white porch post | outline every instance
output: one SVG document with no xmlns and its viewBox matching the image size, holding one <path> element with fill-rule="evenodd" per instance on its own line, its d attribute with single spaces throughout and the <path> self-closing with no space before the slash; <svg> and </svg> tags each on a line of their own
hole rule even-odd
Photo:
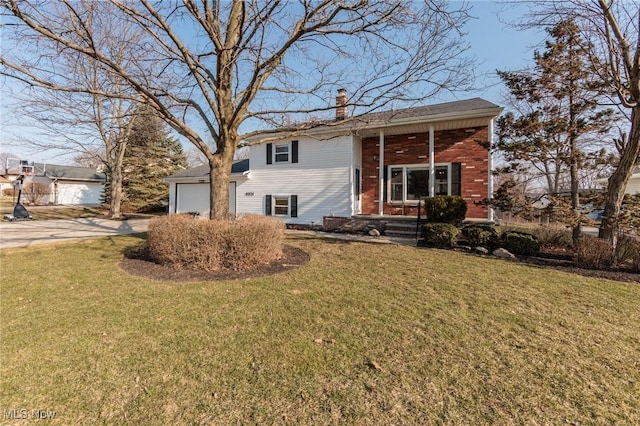
<svg viewBox="0 0 640 426">
<path fill-rule="evenodd" d="M 378 214 L 382 217 L 384 214 L 384 193 L 385 189 L 384 178 L 384 132 L 381 128 L 379 138 L 379 191 Z"/>
<path fill-rule="evenodd" d="M 434 128 L 432 124 L 429 128 L 429 197 L 435 197 L 435 166 L 434 143 Z"/>
<path fill-rule="evenodd" d="M 493 164 L 492 151 L 494 140 L 494 121 L 495 120 L 491 119 L 488 126 L 488 143 L 489 147 L 488 154 L 488 199 L 491 200 L 493 195 Z M 487 215 L 488 213 L 487 219 L 490 221 L 494 221 L 494 209 L 489 205 Z"/>
</svg>

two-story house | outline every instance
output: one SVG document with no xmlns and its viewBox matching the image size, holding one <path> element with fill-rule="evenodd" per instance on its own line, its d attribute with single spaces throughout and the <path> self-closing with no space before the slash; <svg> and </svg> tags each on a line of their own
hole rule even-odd
<svg viewBox="0 0 640 426">
<path fill-rule="evenodd" d="M 272 215 L 292 224 L 322 224 L 324 216 L 349 217 L 360 215 L 380 217 L 396 215 L 411 216 L 417 214 L 418 199 L 436 195 L 461 195 L 468 203 L 467 219 L 492 220 L 491 211 L 479 202 L 492 194 L 490 147 L 493 133 L 493 120 L 503 111 L 499 106 L 479 98 L 427 106 L 368 114 L 346 119 L 346 94 L 341 90 L 337 96 L 336 121 L 310 126 L 304 130 L 267 132 L 247 139 L 249 159 L 236 162 L 233 167 L 229 189 L 230 213 Z M 209 166 L 201 166 L 175 174 L 165 179 L 170 185 L 170 213 L 198 212 L 206 215 L 209 209 Z"/>
</svg>

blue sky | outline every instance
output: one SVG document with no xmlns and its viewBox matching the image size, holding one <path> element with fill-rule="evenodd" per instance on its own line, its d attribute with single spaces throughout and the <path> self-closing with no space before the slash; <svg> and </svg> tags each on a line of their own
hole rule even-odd
<svg viewBox="0 0 640 426">
<path fill-rule="evenodd" d="M 476 72 L 476 86 L 478 90 L 474 93 L 457 94 L 452 99 L 458 99 L 472 97 L 481 97 L 492 102 L 502 105 L 506 90 L 495 73 L 496 70 L 516 70 L 526 68 L 532 65 L 534 49 L 539 47 L 546 37 L 544 31 L 524 30 L 518 30 L 508 25 L 520 22 L 528 11 L 528 7 L 523 4 L 518 5 L 479 0 L 470 2 L 472 18 L 465 28 L 467 35 L 466 39 L 470 44 L 470 52 L 479 60 L 479 66 Z M 443 100 L 451 100 L 451 97 Z"/>
<path fill-rule="evenodd" d="M 500 105 L 504 104 L 505 89 L 495 74 L 495 70 L 516 70 L 531 66 L 534 46 L 539 46 L 544 39 L 545 33 L 531 30 L 524 31 L 515 29 L 507 24 L 520 21 L 527 12 L 527 6 L 488 1 L 470 1 L 471 13 L 473 17 L 464 29 L 467 34 L 465 39 L 470 45 L 470 54 L 477 58 L 478 64 L 476 71 L 475 91 L 460 93 L 443 93 L 435 99 L 430 99 L 424 103 L 436 103 L 475 97 L 480 97 Z M 35 152 L 13 141 L 17 135 L 29 136 L 28 126 L 20 118 L 13 115 L 7 97 L 7 85 L 0 88 L 2 92 L 0 99 L 0 151 L 14 154 L 30 161 L 71 164 L 73 156 L 60 157 L 60 152 Z M 190 149 L 190 145 L 186 144 L 185 148 Z"/>
</svg>

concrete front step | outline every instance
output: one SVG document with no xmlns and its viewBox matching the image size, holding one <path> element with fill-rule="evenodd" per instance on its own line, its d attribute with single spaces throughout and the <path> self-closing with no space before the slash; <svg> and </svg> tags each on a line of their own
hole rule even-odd
<svg viewBox="0 0 640 426">
<path fill-rule="evenodd" d="M 392 237 L 412 238 L 416 238 L 416 225 L 415 221 L 408 221 L 405 220 L 401 221 L 387 221 L 386 226 L 385 235 Z"/>
</svg>

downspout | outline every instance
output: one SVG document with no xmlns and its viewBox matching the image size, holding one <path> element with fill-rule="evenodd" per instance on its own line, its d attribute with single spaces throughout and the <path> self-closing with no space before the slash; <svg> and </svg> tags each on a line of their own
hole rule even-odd
<svg viewBox="0 0 640 426">
<path fill-rule="evenodd" d="M 354 161 L 354 151 L 355 139 L 353 131 L 350 135 L 351 140 L 350 141 L 349 160 L 348 175 L 350 190 L 350 217 L 354 216 L 356 210 L 355 207 L 355 201 L 356 197 L 354 183 L 355 166 Z"/>
<path fill-rule="evenodd" d="M 492 152 L 494 141 L 494 119 L 490 119 L 488 127 L 488 143 L 489 147 L 488 152 L 488 198 L 490 201 L 493 197 L 493 163 Z M 490 205 L 488 206 L 487 217 L 488 221 L 493 222 L 494 220 L 494 210 Z"/>
<path fill-rule="evenodd" d="M 381 128 L 379 138 L 379 195 L 378 212 L 379 216 L 384 216 L 384 193 L 385 189 L 384 180 L 384 132 Z"/>
<path fill-rule="evenodd" d="M 434 137 L 434 129 L 433 125 L 430 125 L 429 130 L 429 197 L 435 197 L 435 170 Z"/>
</svg>

